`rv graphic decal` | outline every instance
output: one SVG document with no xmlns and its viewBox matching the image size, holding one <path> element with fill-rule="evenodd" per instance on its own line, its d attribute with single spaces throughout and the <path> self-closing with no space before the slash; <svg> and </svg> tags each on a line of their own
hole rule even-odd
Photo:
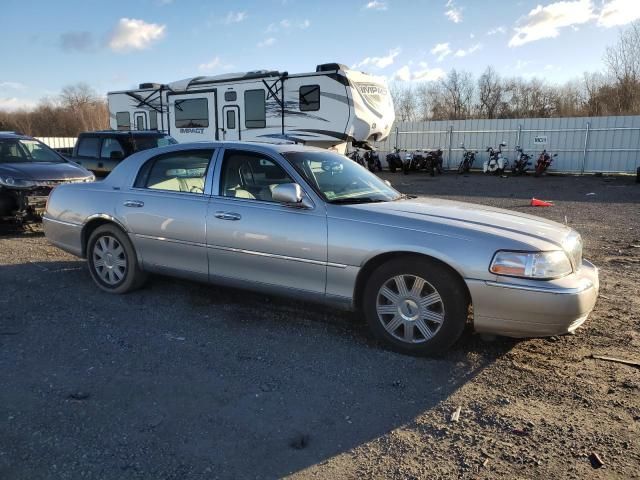
<svg viewBox="0 0 640 480">
<path fill-rule="evenodd" d="M 204 134 L 204 128 L 181 128 L 179 129 L 180 133 L 189 134 L 189 133 L 198 134 Z"/>
</svg>

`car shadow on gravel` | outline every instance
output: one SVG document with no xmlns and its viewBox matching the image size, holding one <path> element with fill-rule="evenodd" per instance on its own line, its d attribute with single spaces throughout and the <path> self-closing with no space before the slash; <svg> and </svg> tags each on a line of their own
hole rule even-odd
<svg viewBox="0 0 640 480">
<path fill-rule="evenodd" d="M 315 305 L 168 278 L 152 277 L 147 287 L 130 295 L 116 296 L 100 292 L 92 283 L 82 261 L 0 266 L 0 284 L 6 286 L 0 297 L 3 314 L 0 320 L 0 449 L 0 472 L 9 478 L 88 477 L 111 478 L 276 478 L 310 467 L 415 421 L 416 417 L 435 408 L 516 344 L 506 339 L 488 343 L 467 332 L 449 353 L 439 358 L 413 358 L 386 351 L 372 339 L 360 317 Z"/>
</svg>

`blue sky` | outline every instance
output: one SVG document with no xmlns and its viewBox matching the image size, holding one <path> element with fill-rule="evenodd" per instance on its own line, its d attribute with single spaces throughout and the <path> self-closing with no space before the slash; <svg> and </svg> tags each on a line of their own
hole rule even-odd
<svg viewBox="0 0 640 480">
<path fill-rule="evenodd" d="M 490 64 L 504 76 L 541 77 L 552 83 L 580 77 L 584 71 L 601 70 L 604 49 L 615 42 L 621 28 L 640 16 L 640 0 L 567 0 L 563 1 L 459 0 L 278 0 L 210 2 L 190 0 L 120 0 L 100 1 L 2 0 L 2 26 L 0 33 L 3 57 L 0 73 L 0 108 L 9 109 L 32 105 L 43 97 L 56 95 L 64 85 L 85 81 L 103 95 L 107 91 L 134 87 L 142 81 L 168 82 L 192 76 L 261 69 L 301 72 L 313 71 L 317 63 L 338 62 L 397 81 L 435 81 L 452 68 L 468 70 L 477 76 Z"/>
</svg>

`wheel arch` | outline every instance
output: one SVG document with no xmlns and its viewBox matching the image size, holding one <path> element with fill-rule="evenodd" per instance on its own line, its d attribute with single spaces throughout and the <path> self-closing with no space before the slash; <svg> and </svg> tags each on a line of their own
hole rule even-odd
<svg viewBox="0 0 640 480">
<path fill-rule="evenodd" d="M 449 270 L 459 281 L 466 295 L 466 301 L 470 304 L 472 300 L 470 292 L 462 274 L 448 263 L 443 260 L 427 254 L 409 251 L 391 251 L 378 254 L 367 260 L 360 269 L 356 278 L 354 290 L 354 305 L 356 310 L 360 311 L 362 306 L 363 297 L 367 280 L 374 271 L 383 264 L 395 259 L 412 257 L 419 261 L 421 259 L 433 262 Z"/>
<path fill-rule="evenodd" d="M 110 224 L 115 226 L 122 230 L 128 236 L 128 231 L 122 223 L 112 216 L 104 214 L 97 214 L 89 217 L 84 224 L 81 233 L 81 239 L 82 257 L 86 259 L 87 253 L 87 245 L 92 233 L 99 227 L 105 225 Z"/>
</svg>

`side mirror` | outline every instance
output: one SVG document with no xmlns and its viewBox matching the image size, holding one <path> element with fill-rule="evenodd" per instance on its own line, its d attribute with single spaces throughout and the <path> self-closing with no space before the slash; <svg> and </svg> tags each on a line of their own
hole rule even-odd
<svg viewBox="0 0 640 480">
<path fill-rule="evenodd" d="M 111 151 L 109 156 L 110 160 L 121 160 L 124 158 L 124 154 L 120 151 Z"/>
<path fill-rule="evenodd" d="M 306 199 L 300 186 L 295 183 L 278 184 L 272 191 L 272 199 L 276 202 L 291 206 L 303 208 L 311 208 L 311 203 Z"/>
</svg>

